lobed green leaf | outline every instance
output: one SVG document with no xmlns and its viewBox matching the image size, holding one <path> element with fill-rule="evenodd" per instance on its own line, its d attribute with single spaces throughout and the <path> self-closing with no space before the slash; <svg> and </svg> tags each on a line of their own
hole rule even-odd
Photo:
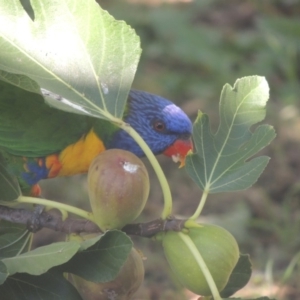
<svg viewBox="0 0 300 300">
<path fill-rule="evenodd" d="M 254 184 L 268 163 L 269 158 L 264 156 L 248 160 L 252 156 L 269 144 L 275 138 L 275 132 L 272 126 L 266 125 L 261 125 L 256 128 L 254 132 L 251 132 L 251 126 L 263 120 L 265 116 L 265 106 L 269 96 L 269 89 L 268 84 L 264 77 L 254 76 L 238 79 L 232 88 L 228 83 L 224 87 L 221 94 L 220 107 L 220 124 L 216 133 L 211 133 L 208 116 L 199 112 L 198 117 L 194 125 L 194 140 L 196 149 L 196 153 L 188 155 L 186 161 L 186 169 L 188 173 L 201 188 L 212 193 L 241 190 L 249 187 Z"/>
</svg>

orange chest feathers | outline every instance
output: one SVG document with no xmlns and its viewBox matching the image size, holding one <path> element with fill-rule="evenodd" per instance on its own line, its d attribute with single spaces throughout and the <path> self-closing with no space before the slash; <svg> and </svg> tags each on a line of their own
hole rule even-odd
<svg viewBox="0 0 300 300">
<path fill-rule="evenodd" d="M 103 143 L 95 133 L 92 128 L 90 132 L 75 143 L 68 146 L 58 154 L 53 155 L 49 155 L 46 159 L 46 165 L 49 170 L 48 178 L 59 176 L 69 176 L 87 172 L 90 164 L 95 157 L 106 149 Z"/>
</svg>

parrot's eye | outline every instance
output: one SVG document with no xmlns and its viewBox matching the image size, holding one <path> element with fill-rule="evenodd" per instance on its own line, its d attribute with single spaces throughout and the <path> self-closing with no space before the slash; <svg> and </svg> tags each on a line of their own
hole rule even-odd
<svg viewBox="0 0 300 300">
<path fill-rule="evenodd" d="M 164 122 L 157 120 L 153 122 L 153 128 L 158 132 L 163 132 L 165 130 L 165 126 Z"/>
</svg>

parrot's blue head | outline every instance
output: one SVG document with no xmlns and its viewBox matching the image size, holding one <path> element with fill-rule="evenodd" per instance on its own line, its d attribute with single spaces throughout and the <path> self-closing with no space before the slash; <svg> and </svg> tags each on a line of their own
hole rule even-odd
<svg viewBox="0 0 300 300">
<path fill-rule="evenodd" d="M 188 151 L 193 149 L 193 145 L 191 140 L 192 128 L 192 123 L 185 113 L 177 106 L 168 100 L 159 96 L 140 91 L 132 90 L 129 95 L 127 112 L 123 120 L 129 124 L 138 132 L 148 145 L 154 154 L 158 154 L 163 153 L 168 156 L 172 157 L 174 161 L 179 161 L 183 162 Z M 143 151 L 131 137 L 125 131 L 121 130 L 114 135 L 109 148 L 118 148 L 130 151 L 140 157 L 144 155 Z"/>
</svg>

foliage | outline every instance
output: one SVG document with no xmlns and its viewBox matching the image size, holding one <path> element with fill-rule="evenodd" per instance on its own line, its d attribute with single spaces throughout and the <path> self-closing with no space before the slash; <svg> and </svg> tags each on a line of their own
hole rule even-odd
<svg viewBox="0 0 300 300">
<path fill-rule="evenodd" d="M 277 130 L 276 142 L 262 152 L 272 158 L 256 185 L 244 192 L 220 194 L 213 195 L 212 200 L 207 202 L 202 215 L 205 219 L 223 226 L 232 232 L 238 240 L 241 249 L 251 253 L 255 271 L 249 284 L 243 292 L 254 296 L 266 290 L 284 300 L 298 299 L 300 294 L 298 284 L 299 268 L 295 268 L 288 281 L 282 281 L 285 272 L 300 246 L 299 232 L 300 228 L 299 183 L 300 165 L 299 146 L 299 86 L 300 28 L 299 23 L 300 5 L 298 1 L 238 1 L 234 0 L 222 1 L 174 1 L 170 3 L 166 1 L 113 1 L 98 0 L 116 18 L 124 20 L 135 28 L 140 37 L 143 53 L 133 86 L 139 89 L 147 89 L 174 99 L 195 119 L 198 108 L 209 115 L 210 123 L 213 132 L 217 127 L 219 122 L 217 109 L 220 90 L 225 82 L 233 84 L 236 79 L 253 74 L 258 74 L 266 77 L 270 88 L 270 100 L 267 105 L 267 119 Z M 197 190 L 183 172 L 178 174 L 168 161 L 161 160 L 168 177 L 174 196 L 174 212 L 180 215 L 193 213 Z M 151 199 L 151 203 L 159 203 L 155 192 Z M 152 263 L 156 263 L 156 268 L 162 267 L 157 258 Z M 151 213 L 154 209 L 152 204 L 145 214 Z M 274 268 L 265 270 L 271 262 Z M 156 284 L 164 285 L 157 279 Z M 182 187 L 182 181 L 187 186 Z"/>
<path fill-rule="evenodd" d="M 221 93 L 220 108 L 220 122 L 218 130 L 215 135 L 211 134 L 208 117 L 200 112 L 194 126 L 195 144 L 197 153 L 187 157 L 187 172 L 203 190 L 207 190 L 211 193 L 231 191 L 245 189 L 249 187 L 255 182 L 262 172 L 267 164 L 269 159 L 266 157 L 258 157 L 249 161 L 248 158 L 252 156 L 263 148 L 273 140 L 275 136 L 273 128 L 267 125 L 260 125 L 252 135 L 250 129 L 252 125 L 262 120 L 265 116 L 265 112 L 264 108 L 268 97 L 268 85 L 265 79 L 254 76 L 237 80 L 233 87 L 229 85 L 225 85 Z"/>
<path fill-rule="evenodd" d="M 30 1 L 34 14 L 34 23 L 23 8 L 19 0 L 14 0 L 3 4 L 0 12 L 2 16 L 0 25 L 2 29 L 0 33 L 2 41 L 1 69 L 8 72 L 28 75 L 42 87 L 67 99 L 71 99 L 78 104 L 74 107 L 70 102 L 59 101 L 60 109 L 65 109 L 77 113 L 83 113 L 109 119 L 122 116 L 129 89 L 134 76 L 140 53 L 140 49 L 137 36 L 133 34 L 133 30 L 123 22 L 116 21 L 105 11 L 100 9 L 94 1 L 83 2 L 63 1 L 49 1 L 45 7 L 41 1 Z M 39 89 L 27 79 L 23 80 L 2 72 L 3 79 L 32 92 L 40 93 Z M 72 53 L 72 64 L 69 63 L 70 53 Z M 57 105 L 57 100 L 49 103 Z M 47 14 L 42 13 L 46 8 Z"/>
<path fill-rule="evenodd" d="M 299 2 L 278 1 L 261 3 L 257 1 L 242 1 L 230 0 L 226 5 L 221 1 L 192 1 L 188 3 L 167 4 L 158 6 L 131 5 L 125 2 L 98 0 L 115 18 L 124 20 L 135 28 L 141 39 L 141 43 L 144 50 L 141 60 L 136 80 L 136 84 L 140 86 L 146 85 L 146 79 L 151 86 L 161 92 L 174 96 L 178 101 L 187 97 L 193 98 L 199 95 L 210 101 L 216 101 L 220 87 L 226 82 L 232 82 L 237 78 L 255 74 L 264 75 L 268 80 L 274 98 L 279 99 L 286 103 L 296 103 L 299 90 L 299 37 L 300 33 L 299 18 Z"/>
<path fill-rule="evenodd" d="M 47 102 L 59 109 L 66 109 L 75 113 L 82 113 L 119 122 L 123 112 L 126 99 L 136 67 L 139 54 L 139 46 L 138 39 L 127 25 L 114 20 L 91 1 L 63 1 L 44 2 L 44 7 L 40 6 L 41 1 L 31 1 L 34 14 L 34 23 L 17 0 L 10 2 L 0 10 L 7 27 L 0 34 L 5 50 L 0 56 L 1 78 L 5 81 L 34 92 L 41 94 L 39 87 L 51 90 L 50 97 L 44 97 Z M 198 152 L 189 156 L 187 160 L 187 170 L 204 191 L 208 185 L 207 193 L 213 192 L 214 186 L 211 181 L 202 181 L 216 174 L 226 188 L 218 188 L 215 192 L 244 189 L 252 185 L 266 166 L 268 159 L 264 157 L 244 162 L 269 143 L 274 137 L 274 131 L 270 126 L 262 125 L 256 128 L 253 134 L 249 131 L 250 126 L 262 120 L 265 115 L 264 107 L 268 97 L 268 85 L 264 78 L 255 76 L 243 78 L 236 82 L 232 89 L 228 84 L 223 89 L 220 106 L 220 129 L 215 136 L 211 135 L 207 116 L 200 114 L 195 124 L 195 139 Z M 50 279 L 54 277 L 60 282 L 59 297 L 71 297 L 80 299 L 76 292 L 63 277 L 63 272 L 71 272 L 87 279 L 99 281 L 109 281 L 115 277 L 128 255 L 132 246 L 130 238 L 118 231 L 110 231 L 92 241 L 82 242 L 72 241 L 55 243 L 26 252 L 28 239 L 23 240 L 23 233 L 16 232 L 8 230 L 12 243 L 3 244 L 3 248 L 12 247 L 13 252 L 2 260 L 1 268 L 3 281 L 9 276 L 1 288 L 4 294 L 15 300 L 21 297 L 20 289 L 13 292 L 15 282 L 22 279 L 27 294 L 34 298 L 34 290 L 46 286 L 45 299 L 52 299 Z M 1 189 L 16 190 L 14 181 L 3 169 L 2 174 Z M 58 27 L 68 29 L 60 31 L 60 35 L 54 37 L 53 33 Z M 246 183 L 242 183 L 241 174 L 251 175 L 252 170 L 255 175 L 247 176 Z M 181 56 L 182 49 L 179 42 L 176 56 Z M 226 297 L 235 291 L 234 287 L 226 290 Z M 22 26 L 25 32 L 24 36 L 16 34 Z M 62 96 L 59 103 L 51 93 Z M 42 14 L 44 8 L 56 14 Z M 42 274 L 36 282 L 31 275 Z M 197 219 L 201 210 L 197 210 L 193 218 Z M 231 183 L 233 176 L 235 181 L 240 182 L 237 186 Z M 12 196 L 10 191 L 5 198 L 10 201 Z M 216 69 L 219 61 L 209 67 Z M 220 160 L 222 155 L 233 158 Z M 203 170 L 218 171 L 204 174 Z M 90 275 L 92 267 L 98 271 Z M 69 14 L 70 18 L 65 18 L 66 10 Z M 191 59 L 202 59 L 191 55 Z M 13 16 L 21 23 L 15 23 Z M 65 44 L 66 36 L 71 37 Z M 244 275 L 248 279 L 249 270 Z M 213 145 L 214 152 L 208 147 Z M 39 25 L 37 30 L 33 24 Z M 104 82 L 98 78 L 106 78 Z M 239 164 L 234 164 L 236 158 Z M 18 55 L 19 61 L 14 58 Z"/>
</svg>

